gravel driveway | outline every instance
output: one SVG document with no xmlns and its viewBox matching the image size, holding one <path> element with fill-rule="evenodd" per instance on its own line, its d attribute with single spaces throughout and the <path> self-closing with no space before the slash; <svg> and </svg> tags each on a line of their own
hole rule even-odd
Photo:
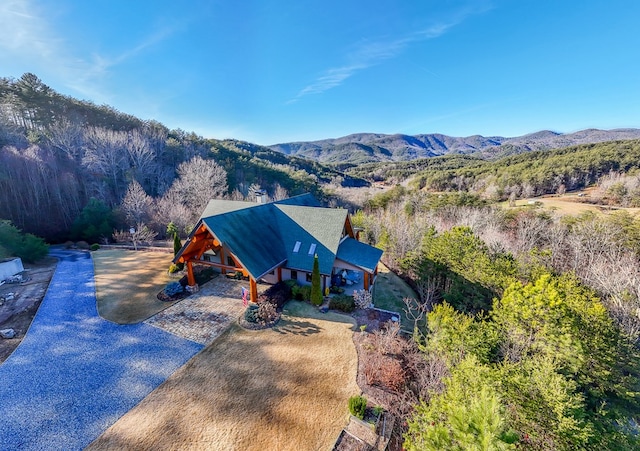
<svg viewBox="0 0 640 451">
<path fill-rule="evenodd" d="M 201 344 L 180 338 L 148 324 L 118 325 L 102 319 L 97 315 L 92 262 L 89 252 L 54 250 L 51 255 L 61 258 L 46 295 L 28 333 L 18 348 L 0 367 L 0 444 L 1 449 L 48 450 L 67 450 L 82 449 L 160 384 L 202 348 Z"/>
</svg>

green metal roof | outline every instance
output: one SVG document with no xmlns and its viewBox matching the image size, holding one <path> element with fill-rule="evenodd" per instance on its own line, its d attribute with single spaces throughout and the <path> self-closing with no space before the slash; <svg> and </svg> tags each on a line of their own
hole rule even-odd
<svg viewBox="0 0 640 451">
<path fill-rule="evenodd" d="M 340 245 L 336 256 L 337 258 L 369 272 L 373 272 L 381 257 L 383 252 L 382 250 L 358 241 L 352 238 L 345 238 Z"/>
<path fill-rule="evenodd" d="M 318 255 L 320 272 L 327 275 L 331 274 L 336 257 L 342 247 L 340 243 L 348 213 L 346 209 L 318 208 L 316 199 L 309 195 L 301 195 L 281 201 L 264 204 L 223 200 L 211 200 L 202 215 L 201 220 L 213 235 L 217 237 L 237 258 L 250 274 L 257 279 L 284 262 L 287 268 L 312 272 L 314 255 Z M 350 260 L 342 259 L 371 272 L 383 252 L 349 238 L 363 247 L 348 246 Z M 350 256 L 355 252 L 365 252 L 367 256 L 363 265 L 353 262 L 354 258 Z M 189 239 L 183 248 L 189 244 Z"/>
</svg>

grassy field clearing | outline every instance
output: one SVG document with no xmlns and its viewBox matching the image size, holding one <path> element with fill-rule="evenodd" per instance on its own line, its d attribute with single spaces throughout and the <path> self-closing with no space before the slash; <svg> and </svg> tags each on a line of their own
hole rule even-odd
<svg viewBox="0 0 640 451">
<path fill-rule="evenodd" d="M 580 202 L 578 196 L 572 193 L 561 196 L 547 197 L 540 197 L 520 200 L 516 201 L 516 207 L 534 208 L 533 209 L 539 208 L 554 211 L 561 215 L 569 215 L 576 216 L 586 212 L 591 212 L 599 214 L 607 214 L 612 212 L 625 210 L 634 215 L 640 214 L 640 208 L 631 208 L 603 206 Z M 504 208 L 510 208 L 508 202 L 502 202 L 500 205 Z M 540 205 L 533 205 L 528 203 L 531 202 L 538 202 Z"/>
<path fill-rule="evenodd" d="M 355 382 L 357 358 L 352 339 L 354 323 L 350 317 L 333 313 L 322 314 L 308 304 L 292 301 L 287 304 L 282 320 L 273 330 L 247 331 L 235 325 L 178 371 L 136 407 L 124 416 L 86 449 L 93 450 L 151 449 L 280 450 L 328 450 L 346 423 L 348 413 L 347 402 L 349 397 L 360 392 Z"/>
<path fill-rule="evenodd" d="M 171 260 L 172 254 L 164 252 L 147 252 L 109 249 L 92 252 L 95 272 L 97 307 L 100 316 L 110 321 L 121 324 L 131 324 L 140 322 L 174 304 L 160 301 L 156 297 L 166 284 L 174 279 L 166 272 Z"/>
</svg>

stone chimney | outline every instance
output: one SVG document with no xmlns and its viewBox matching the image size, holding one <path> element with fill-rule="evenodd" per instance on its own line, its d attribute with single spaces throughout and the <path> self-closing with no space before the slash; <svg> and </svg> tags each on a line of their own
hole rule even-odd
<svg viewBox="0 0 640 451">
<path fill-rule="evenodd" d="M 261 204 L 267 203 L 267 194 L 266 190 L 262 189 L 255 189 L 254 192 L 256 200 L 256 203 Z"/>
</svg>

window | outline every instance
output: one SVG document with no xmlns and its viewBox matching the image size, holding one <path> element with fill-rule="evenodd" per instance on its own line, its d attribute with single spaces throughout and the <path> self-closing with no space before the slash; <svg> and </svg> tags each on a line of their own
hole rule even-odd
<svg viewBox="0 0 640 451">
<path fill-rule="evenodd" d="M 308 282 L 312 282 L 312 273 L 306 273 L 306 281 Z"/>
<path fill-rule="evenodd" d="M 293 280 L 297 280 L 297 271 L 295 270 L 291 270 L 291 277 L 289 277 Z"/>
<path fill-rule="evenodd" d="M 308 255 L 313 256 L 315 253 L 316 248 L 316 244 L 314 243 L 310 246 L 309 250 Z"/>
<path fill-rule="evenodd" d="M 293 251 L 294 253 L 298 253 L 301 245 L 301 243 L 300 241 L 296 241 Z"/>
</svg>

